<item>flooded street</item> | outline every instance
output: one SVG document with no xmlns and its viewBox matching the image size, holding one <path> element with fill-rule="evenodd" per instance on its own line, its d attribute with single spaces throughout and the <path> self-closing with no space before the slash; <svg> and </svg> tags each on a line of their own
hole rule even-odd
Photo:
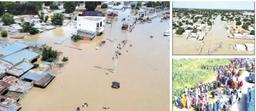
<svg viewBox="0 0 256 111">
<path fill-rule="evenodd" d="M 60 69 L 52 83 L 46 89 L 34 88 L 19 102 L 22 106 L 22 111 L 75 111 L 76 108 L 86 102 L 89 106 L 86 108 L 82 108 L 81 111 L 104 111 L 103 107 L 110 107 L 110 111 L 169 111 L 169 38 L 163 36 L 163 32 L 169 28 L 169 21 L 160 22 L 160 18 L 156 18 L 152 20 L 152 23 L 137 24 L 132 32 L 124 31 L 121 30 L 122 23 L 121 19 L 127 16 L 128 10 L 125 12 L 120 12 L 117 20 L 112 24 L 106 24 L 105 31 L 103 35 L 97 37 L 91 41 L 82 40 L 77 43 L 74 43 L 68 37 L 75 33 L 75 28 L 71 26 L 67 26 L 62 28 L 58 28 L 38 35 L 25 38 L 29 41 L 39 41 L 51 46 L 60 51 L 70 59 L 64 67 Z M 119 59 L 111 60 L 115 53 L 117 45 L 124 40 L 127 40 L 127 44 L 120 50 L 121 55 L 117 58 Z M 120 89 L 112 89 L 110 84 L 114 81 L 120 82 Z M 63 37 L 67 37 L 68 39 L 61 44 L 53 44 Z M 99 48 L 99 45 L 103 39 L 107 42 Z M 149 38 L 152 34 L 153 38 Z"/>
</svg>

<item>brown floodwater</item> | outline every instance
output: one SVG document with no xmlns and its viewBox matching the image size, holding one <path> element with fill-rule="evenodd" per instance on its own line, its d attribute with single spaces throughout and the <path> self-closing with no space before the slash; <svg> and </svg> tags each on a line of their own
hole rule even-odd
<svg viewBox="0 0 256 111">
<path fill-rule="evenodd" d="M 209 31 L 207 35 L 203 41 L 193 40 L 188 40 L 184 37 L 178 36 L 179 35 L 174 35 L 173 40 L 173 53 L 176 54 L 198 54 L 209 55 L 214 54 L 218 55 L 222 54 L 235 55 L 251 55 L 255 53 L 252 51 L 236 51 L 233 47 L 237 44 L 243 44 L 247 43 L 254 44 L 254 40 L 236 39 L 231 39 L 227 37 L 229 35 L 225 28 L 226 23 L 222 21 L 220 15 L 216 18 L 211 30 Z M 183 47 L 185 43 L 187 47 Z"/>
<path fill-rule="evenodd" d="M 121 28 L 122 23 L 121 19 L 129 14 L 129 10 L 119 13 L 120 17 L 111 25 L 107 23 L 104 34 L 91 41 L 82 40 L 77 43 L 73 43 L 70 39 L 68 39 L 60 45 L 53 43 L 63 37 L 68 37 L 74 33 L 74 29 L 72 26 L 68 26 L 42 33 L 32 37 L 25 38 L 30 41 L 39 41 L 47 44 L 62 52 L 65 57 L 66 55 L 69 59 L 68 63 L 58 71 L 56 78 L 51 82 L 47 88 L 43 89 L 34 87 L 20 102 L 22 106 L 22 111 L 74 111 L 79 105 L 81 106 L 84 102 L 88 103 L 88 108 L 81 108 L 82 111 L 103 111 L 103 107 L 110 107 L 110 111 L 169 111 L 169 38 L 163 36 L 163 32 L 169 28 L 169 21 L 160 22 L 160 18 L 156 18 L 152 20 L 152 23 L 137 24 L 132 32 L 122 31 Z M 121 54 L 117 60 L 112 60 L 118 45 L 122 40 L 127 40 L 127 45 L 120 50 Z M 121 86 L 120 89 L 112 89 L 110 84 L 114 81 L 119 81 Z M 100 47 L 99 46 L 99 45 L 103 39 L 107 43 Z M 153 38 L 149 37 L 153 34 Z"/>
</svg>

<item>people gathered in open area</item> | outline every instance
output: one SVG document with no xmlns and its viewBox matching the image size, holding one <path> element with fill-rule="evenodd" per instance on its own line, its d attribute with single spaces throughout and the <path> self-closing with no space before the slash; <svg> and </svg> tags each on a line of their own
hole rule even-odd
<svg viewBox="0 0 256 111">
<path fill-rule="evenodd" d="M 183 109 L 194 109 L 197 111 L 229 111 L 229 110 L 233 104 L 241 102 L 242 94 L 242 90 L 244 82 L 241 76 L 244 72 L 254 72 L 255 70 L 255 66 L 254 59 L 244 59 L 238 58 L 240 59 L 234 59 L 230 60 L 230 64 L 225 66 L 222 65 L 218 66 L 211 67 L 205 65 L 200 68 L 208 70 L 212 70 L 217 73 L 216 74 L 216 80 L 211 82 L 204 83 L 202 82 L 197 85 L 198 86 L 190 87 L 185 87 L 184 90 L 183 94 L 179 95 L 175 95 L 175 103 L 178 108 Z"/>
</svg>

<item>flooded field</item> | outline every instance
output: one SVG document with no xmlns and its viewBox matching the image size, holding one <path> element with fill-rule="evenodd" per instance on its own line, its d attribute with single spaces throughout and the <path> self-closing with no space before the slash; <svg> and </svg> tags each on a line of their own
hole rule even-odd
<svg viewBox="0 0 256 111">
<path fill-rule="evenodd" d="M 160 22 L 160 18 L 156 18 L 152 20 L 152 23 L 137 24 L 132 32 L 124 31 L 121 30 L 122 23 L 121 19 L 129 14 L 130 10 L 126 10 L 126 12 L 120 12 L 116 22 L 110 24 L 106 24 L 105 31 L 103 35 L 97 37 L 91 41 L 82 40 L 77 43 L 73 43 L 68 37 L 75 33 L 75 28 L 72 26 L 68 26 L 62 27 L 33 36 L 26 37 L 26 40 L 31 41 L 39 41 L 51 46 L 60 51 L 69 58 L 69 62 L 56 74 L 56 78 L 46 89 L 34 88 L 20 101 L 22 107 L 22 111 L 73 111 L 84 103 L 88 103 L 88 107 L 80 110 L 99 111 L 103 110 L 103 107 L 110 107 L 112 111 L 169 111 L 169 38 L 163 36 L 163 32 L 169 28 L 169 21 Z M 127 44 L 120 50 L 121 54 L 117 59 L 111 60 L 115 53 L 117 45 L 124 40 L 127 40 Z M 119 81 L 121 86 L 120 89 L 112 89 L 110 84 L 114 81 Z M 61 44 L 55 44 L 53 43 L 64 37 L 68 38 Z M 99 46 L 99 45 L 103 39 L 107 43 L 100 47 Z M 152 34 L 153 38 L 149 38 Z"/>
</svg>

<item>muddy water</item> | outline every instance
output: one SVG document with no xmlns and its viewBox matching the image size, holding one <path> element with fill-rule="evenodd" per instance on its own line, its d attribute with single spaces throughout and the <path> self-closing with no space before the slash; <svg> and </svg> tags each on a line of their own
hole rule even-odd
<svg viewBox="0 0 256 111">
<path fill-rule="evenodd" d="M 78 43 L 74 43 L 68 39 L 61 45 L 54 44 L 54 41 L 58 40 L 59 36 L 66 36 L 71 35 L 73 28 L 71 27 L 65 27 L 60 30 L 53 30 L 40 34 L 32 40 L 37 40 L 52 46 L 58 50 L 63 52 L 64 55 L 69 57 L 69 62 L 60 70 L 55 79 L 46 89 L 34 88 L 20 101 L 22 107 L 22 111 L 74 111 L 78 105 L 80 105 L 85 102 L 89 105 L 87 108 L 82 108 L 82 111 L 103 111 L 102 106 L 110 107 L 112 111 L 169 111 L 169 38 L 163 37 L 163 32 L 169 28 L 169 21 L 160 23 L 160 18 L 153 19 L 152 23 L 138 24 L 132 32 L 121 31 L 121 21 L 122 17 L 120 17 L 111 25 L 107 24 L 104 34 L 90 42 L 86 41 L 81 41 Z M 117 49 L 116 46 L 123 40 L 128 40 L 127 45 L 119 51 L 122 53 L 117 60 L 112 60 L 114 53 Z M 111 81 L 117 81 L 121 83 L 121 89 L 111 89 Z M 102 40 L 106 40 L 106 44 L 101 47 L 97 50 L 95 49 Z M 114 74 L 109 70 L 107 69 L 114 69 Z M 149 38 L 150 34 L 154 36 L 154 38 Z M 126 15 L 122 11 L 121 16 Z M 79 48 L 83 50 L 77 50 L 76 48 Z M 128 46 L 132 43 L 132 47 Z"/>
<path fill-rule="evenodd" d="M 178 36 L 174 36 L 173 41 L 173 53 L 176 54 L 225 54 L 234 55 L 246 54 L 250 55 L 255 53 L 254 52 L 244 51 L 236 51 L 233 47 L 237 44 L 242 44 L 249 43 L 254 44 L 254 40 L 233 39 L 227 38 L 228 34 L 225 28 L 225 23 L 221 21 L 221 17 L 219 15 L 215 20 L 215 22 L 212 27 L 212 28 L 208 33 L 204 40 L 203 41 L 193 40 L 187 40 L 186 38 Z M 184 44 L 189 47 L 184 47 L 183 43 Z"/>
</svg>

